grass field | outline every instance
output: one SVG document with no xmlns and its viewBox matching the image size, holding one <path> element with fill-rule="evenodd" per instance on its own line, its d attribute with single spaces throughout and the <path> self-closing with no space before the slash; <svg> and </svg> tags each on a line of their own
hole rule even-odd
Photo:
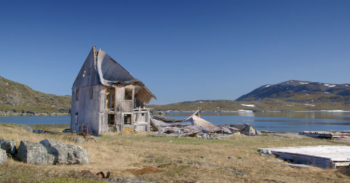
<svg viewBox="0 0 350 183">
<path fill-rule="evenodd" d="M 77 144 L 83 147 L 89 153 L 90 165 L 30 165 L 10 159 L 6 165 L 0 165 L 0 182 L 100 182 L 95 177 L 81 173 L 88 169 L 93 173 L 110 171 L 113 178 L 132 178 L 152 182 L 264 182 L 268 181 L 293 182 L 350 182 L 348 169 L 292 168 L 288 166 L 272 163 L 280 160 L 273 157 L 262 156 L 257 152 L 257 148 L 273 147 L 324 145 L 350 145 L 350 142 L 346 142 L 308 138 L 290 138 L 271 136 L 254 137 L 240 135 L 229 139 L 215 140 L 208 140 L 192 138 L 147 137 L 147 133 L 125 134 L 108 133 L 99 137 L 100 141 Z M 19 144 L 21 140 L 37 142 L 47 138 L 58 140 L 64 143 L 73 144 L 73 134 L 60 134 L 56 135 L 42 134 L 35 134 L 27 132 L 17 125 L 5 124 L 0 124 L 0 139 L 14 140 Z M 247 176 L 240 176 L 224 169 L 227 168 L 247 174 Z M 199 162 L 215 165 L 218 167 L 203 166 Z M 236 157 L 228 159 L 229 155 Z"/>
</svg>

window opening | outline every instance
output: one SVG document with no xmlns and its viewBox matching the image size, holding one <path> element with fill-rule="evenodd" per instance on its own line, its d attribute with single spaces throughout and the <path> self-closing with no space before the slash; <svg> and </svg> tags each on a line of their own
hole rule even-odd
<svg viewBox="0 0 350 183">
<path fill-rule="evenodd" d="M 115 123 L 115 115 L 113 114 L 108 114 L 108 125 L 114 125 Z"/>
<path fill-rule="evenodd" d="M 124 124 L 127 125 L 131 125 L 131 124 L 132 118 L 131 120 L 132 116 L 131 114 L 124 114 Z"/>
<path fill-rule="evenodd" d="M 145 116 L 145 113 L 141 113 L 141 120 L 139 121 L 146 121 L 145 118 L 146 120 Z"/>
<path fill-rule="evenodd" d="M 134 98 L 132 97 L 133 89 L 132 88 L 125 88 L 125 100 L 131 100 Z"/>
<path fill-rule="evenodd" d="M 90 99 L 93 99 L 93 87 L 90 87 Z"/>
<path fill-rule="evenodd" d="M 79 89 L 77 89 L 76 92 L 76 101 L 79 101 Z"/>
<path fill-rule="evenodd" d="M 114 106 L 115 102 L 115 88 L 108 88 L 106 92 L 106 108 L 111 109 L 113 109 L 115 105 Z"/>
<path fill-rule="evenodd" d="M 108 90 L 106 93 L 106 108 L 109 108 L 109 103 L 110 93 Z"/>
<path fill-rule="evenodd" d="M 78 124 L 78 113 L 76 113 L 75 116 L 75 123 Z"/>
</svg>

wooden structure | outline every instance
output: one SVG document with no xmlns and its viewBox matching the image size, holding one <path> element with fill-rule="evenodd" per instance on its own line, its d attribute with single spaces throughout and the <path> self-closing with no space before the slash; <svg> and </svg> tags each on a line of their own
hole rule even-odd
<svg viewBox="0 0 350 183">
<path fill-rule="evenodd" d="M 291 147 L 269 148 L 262 148 L 257 150 L 260 152 L 270 152 L 280 158 L 286 160 L 290 161 L 297 164 L 304 164 L 316 166 L 324 168 L 334 168 L 344 166 L 350 166 L 350 146 L 302 146 L 300 147 Z"/>
<path fill-rule="evenodd" d="M 152 98 L 157 99 L 154 95 L 142 82 L 135 78 L 117 62 L 101 49 L 97 50 L 93 47 L 85 61 L 73 85 L 72 90 L 71 125 L 71 129 L 78 133 L 82 132 L 83 128 L 82 124 L 88 125 L 88 132 L 97 135 L 105 132 L 114 131 L 135 130 L 150 131 L 150 110 L 144 107 L 144 103 L 149 103 Z"/>
<path fill-rule="evenodd" d="M 207 121 L 200 117 L 201 115 L 201 109 L 199 109 L 186 119 L 175 119 L 169 118 L 162 116 L 158 116 L 156 115 L 151 117 L 151 124 L 154 129 L 159 130 L 163 127 L 168 127 L 172 126 L 172 127 L 197 126 L 203 129 L 208 132 L 216 132 L 221 130 L 220 128 L 213 124 Z"/>
<path fill-rule="evenodd" d="M 317 138 L 334 139 L 350 137 L 350 132 L 348 131 L 302 131 L 304 132 L 299 132 L 300 135 L 305 135 L 311 137 Z"/>
</svg>

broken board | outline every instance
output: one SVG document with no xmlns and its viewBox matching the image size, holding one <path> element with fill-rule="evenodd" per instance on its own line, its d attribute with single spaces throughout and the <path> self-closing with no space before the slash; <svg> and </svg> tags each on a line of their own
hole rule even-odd
<svg viewBox="0 0 350 183">
<path fill-rule="evenodd" d="M 350 146 L 301 146 L 299 147 L 292 147 L 270 148 L 261 148 L 257 150 L 260 152 L 267 152 L 269 151 L 277 157 L 286 160 L 288 160 L 294 163 L 300 164 L 304 164 L 326 168 L 335 168 L 341 166 L 350 166 Z"/>
</svg>

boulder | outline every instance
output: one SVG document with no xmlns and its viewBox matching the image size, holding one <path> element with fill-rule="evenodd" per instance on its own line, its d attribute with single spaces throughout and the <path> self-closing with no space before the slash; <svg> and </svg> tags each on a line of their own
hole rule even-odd
<svg viewBox="0 0 350 183">
<path fill-rule="evenodd" d="M 89 164 L 89 157 L 87 151 L 85 150 L 81 147 L 76 145 L 72 145 L 66 144 L 50 139 L 46 139 L 39 142 L 47 149 L 48 153 L 54 156 L 55 158 L 55 162 L 53 163 L 70 164 Z"/>
<path fill-rule="evenodd" d="M 16 153 L 16 143 L 15 141 L 7 140 L 2 140 L 4 139 L 0 140 L 0 145 L 1 149 L 5 150 L 6 152 L 7 153 L 13 155 L 17 154 Z"/>
<path fill-rule="evenodd" d="M 21 141 L 18 151 L 17 155 L 16 155 L 19 160 L 30 164 L 34 164 L 53 165 L 58 163 L 65 164 L 89 164 L 89 158 L 88 153 L 84 149 L 79 146 L 66 144 L 50 139 L 46 139 L 38 143 L 29 142 L 25 141 Z"/>
<path fill-rule="evenodd" d="M 1 149 L 0 150 L 0 164 L 3 164 L 7 162 L 7 155 L 5 150 Z"/>
<path fill-rule="evenodd" d="M 239 123 L 235 124 L 231 124 L 228 126 L 233 127 L 239 129 L 240 133 L 247 135 L 262 135 L 260 131 L 256 130 L 253 126 L 247 123 L 243 124 Z"/>
<path fill-rule="evenodd" d="M 234 124 L 229 124 L 230 127 L 234 127 L 235 128 L 239 130 L 237 131 L 241 131 L 240 132 L 244 130 L 245 129 L 247 125 L 246 124 L 238 123 L 232 123 Z"/>
<path fill-rule="evenodd" d="M 54 164 L 55 160 L 55 156 L 51 154 L 49 154 L 46 148 L 42 144 L 31 142 L 25 141 L 21 141 L 19 146 L 17 155 L 16 155 L 19 160 L 29 164 L 44 164 L 42 165 L 49 164 Z"/>
<path fill-rule="evenodd" d="M 99 141 L 99 138 L 94 136 L 86 136 L 84 137 L 86 141 L 90 141 L 95 142 Z"/>
<path fill-rule="evenodd" d="M 73 140 L 75 143 L 81 143 L 85 142 L 85 138 L 78 136 L 79 137 L 74 137 Z"/>
<path fill-rule="evenodd" d="M 248 125 L 246 127 L 242 132 L 243 134 L 250 135 L 262 135 L 261 132 L 260 132 L 253 127 L 253 126 L 249 124 L 245 124 Z"/>
<path fill-rule="evenodd" d="M 33 132 L 33 129 L 29 126 L 22 126 L 22 128 L 26 130 L 28 132 Z"/>
</svg>

